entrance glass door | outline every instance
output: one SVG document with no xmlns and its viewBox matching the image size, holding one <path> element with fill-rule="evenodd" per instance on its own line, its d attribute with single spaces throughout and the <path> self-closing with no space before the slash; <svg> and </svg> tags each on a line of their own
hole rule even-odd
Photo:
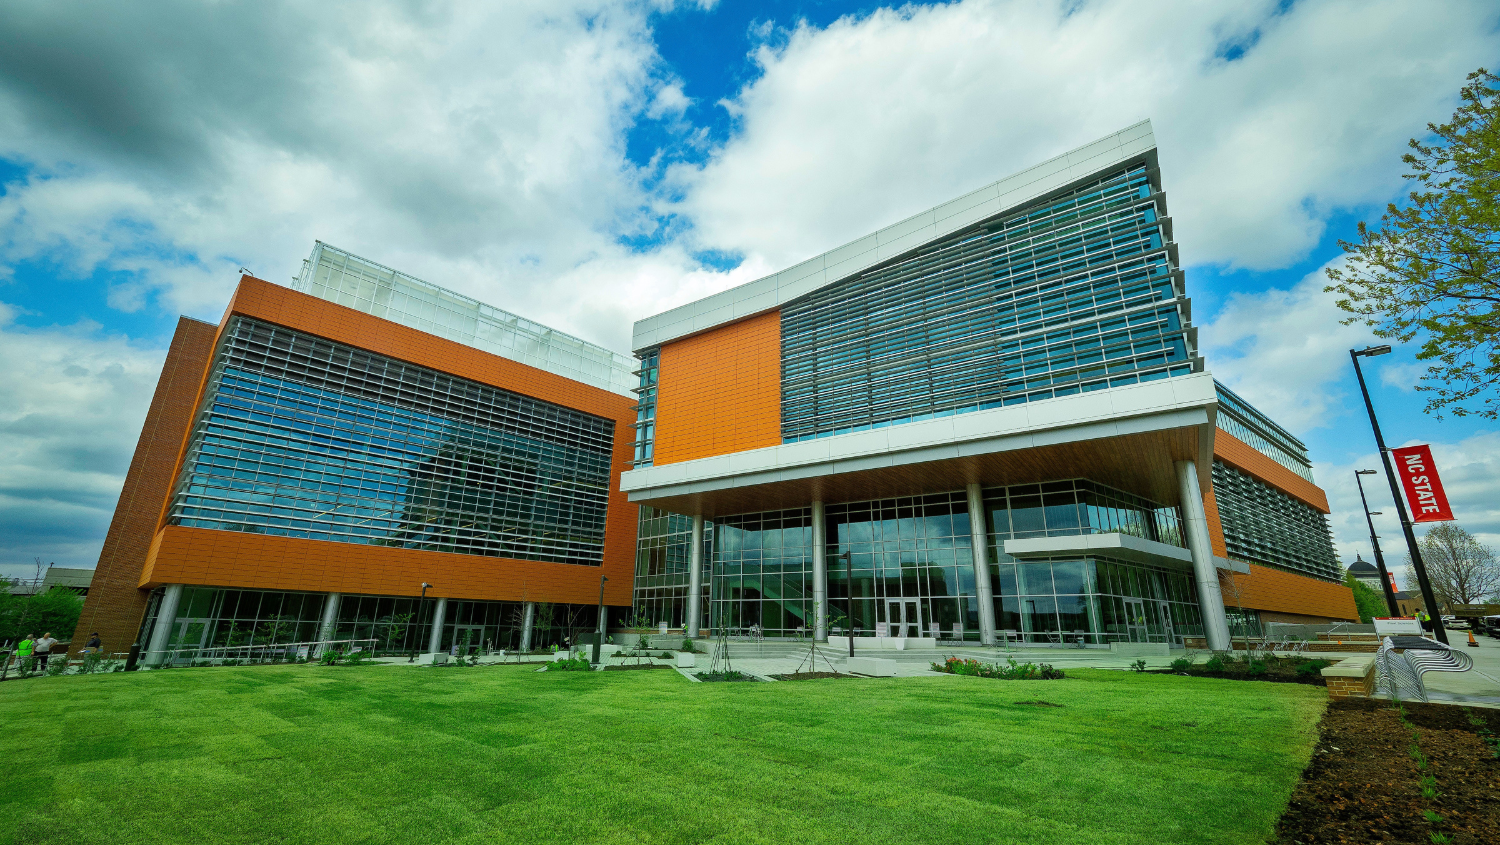
<svg viewBox="0 0 1500 845">
<path fill-rule="evenodd" d="M 1149 642 L 1149 630 L 1147 613 L 1144 600 L 1126 597 L 1125 602 L 1128 635 L 1131 642 Z"/>
<path fill-rule="evenodd" d="M 189 663 L 196 658 L 199 650 L 203 648 L 209 620 L 205 619 L 178 619 L 175 624 L 168 647 L 177 650 L 173 656 L 173 662 Z"/>
<path fill-rule="evenodd" d="M 1164 601 L 1157 601 L 1157 608 L 1158 614 L 1161 624 L 1161 631 L 1167 643 L 1172 644 L 1176 643 L 1176 637 L 1172 623 L 1169 604 Z"/>
<path fill-rule="evenodd" d="M 482 652 L 484 645 L 483 635 L 484 631 L 483 626 L 455 626 L 453 643 L 458 647 L 458 655 L 466 655 L 470 653 L 470 649 L 474 648 L 476 653 Z"/>
<path fill-rule="evenodd" d="M 916 600 L 903 600 L 888 600 L 888 630 L 891 637 L 913 638 L 921 636 L 921 618 L 919 605 Z"/>
</svg>

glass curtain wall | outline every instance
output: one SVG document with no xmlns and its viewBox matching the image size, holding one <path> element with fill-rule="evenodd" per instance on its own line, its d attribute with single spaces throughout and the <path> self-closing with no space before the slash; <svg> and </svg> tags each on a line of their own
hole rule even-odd
<svg viewBox="0 0 1500 845">
<path fill-rule="evenodd" d="M 812 534 L 810 509 L 795 509 L 721 518 L 715 522 L 712 568 L 711 629 L 728 628 L 732 635 L 758 633 L 770 636 L 795 636 L 808 634 L 813 626 L 812 589 Z"/>
<path fill-rule="evenodd" d="M 998 626 L 1016 639 L 1038 644 L 1104 644 L 1112 640 L 1166 642 L 1202 633 L 1192 573 L 1100 557 L 1019 561 L 1003 553 L 1004 539 L 1120 532 L 1180 547 L 1184 546 L 1178 510 L 1083 479 L 985 489 L 991 561 L 990 574 Z M 932 495 L 826 506 L 830 630 L 865 636 L 933 637 L 946 641 L 978 641 L 980 632 L 967 497 L 960 491 Z M 811 510 L 794 509 L 721 518 L 716 522 L 710 557 L 711 625 L 728 627 L 732 635 L 805 636 L 812 626 Z M 671 561 L 686 560 L 689 520 L 643 509 L 636 607 L 678 626 L 677 604 L 686 593 L 687 567 L 675 568 Z"/>
<path fill-rule="evenodd" d="M 614 427 L 610 420 L 256 321 L 236 317 L 225 333 L 168 519 L 176 525 L 425 550 L 588 565 L 601 565 Z"/>
<path fill-rule="evenodd" d="M 634 584 L 634 609 L 637 616 L 644 617 L 652 626 L 665 621 L 671 629 L 685 626 L 690 576 L 690 552 L 692 517 L 670 513 L 647 506 L 641 506 L 639 515 L 636 568 Z M 714 527 L 712 523 L 705 522 L 705 545 L 711 547 Z M 705 576 L 702 582 L 707 590 L 708 580 Z M 709 554 L 703 557 L 707 569 Z"/>
<path fill-rule="evenodd" d="M 782 307 L 782 438 L 790 442 L 1067 395 L 1191 373 L 1197 365 L 1165 215 L 1165 202 L 1144 163 L 1128 166 L 1062 196 L 1043 200 L 919 249 L 911 255 L 823 288 Z"/>
<path fill-rule="evenodd" d="M 323 593 L 219 589 L 207 587 L 184 588 L 170 640 L 171 648 L 211 648 L 316 641 L 326 599 Z M 378 653 L 425 652 L 428 648 L 435 603 L 433 598 L 345 595 L 339 601 L 334 640 L 373 640 Z M 449 600 L 446 606 L 441 649 L 447 650 L 455 643 L 489 649 L 517 649 L 520 644 L 524 607 L 522 602 Z M 533 620 L 533 648 L 543 648 L 596 629 L 597 606 L 538 603 Z M 157 619 L 158 602 L 151 603 L 142 627 L 142 642 L 146 642 Z"/>
<path fill-rule="evenodd" d="M 978 617 L 967 496 L 961 491 L 924 496 L 827 506 L 830 626 L 843 630 L 851 626 L 856 636 L 878 635 L 951 639 L 978 639 Z"/>
</svg>

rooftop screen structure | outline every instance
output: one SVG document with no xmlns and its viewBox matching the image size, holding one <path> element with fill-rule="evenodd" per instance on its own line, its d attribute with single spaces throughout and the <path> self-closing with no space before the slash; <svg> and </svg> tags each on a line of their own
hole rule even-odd
<svg viewBox="0 0 1500 845">
<path fill-rule="evenodd" d="M 634 359 L 424 281 L 319 241 L 292 284 L 292 289 L 605 390 L 634 397 L 636 363 Z"/>
</svg>

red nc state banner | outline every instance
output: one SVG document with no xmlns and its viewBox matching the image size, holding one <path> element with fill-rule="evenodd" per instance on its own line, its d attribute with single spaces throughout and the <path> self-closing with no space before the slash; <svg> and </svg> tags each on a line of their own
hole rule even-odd
<svg viewBox="0 0 1500 845">
<path fill-rule="evenodd" d="M 1454 519 L 1434 463 L 1429 446 L 1420 445 L 1390 450 L 1407 497 L 1413 523 L 1449 521 Z"/>
</svg>

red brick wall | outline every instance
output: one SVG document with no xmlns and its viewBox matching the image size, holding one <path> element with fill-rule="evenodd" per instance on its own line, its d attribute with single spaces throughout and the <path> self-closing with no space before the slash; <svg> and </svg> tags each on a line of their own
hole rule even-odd
<svg viewBox="0 0 1500 845">
<path fill-rule="evenodd" d="M 106 652 L 127 652 L 138 632 L 148 594 L 137 586 L 151 548 L 162 506 L 171 491 L 179 451 L 192 422 L 199 386 L 210 362 L 216 338 L 215 326 L 184 317 L 179 320 L 95 570 L 96 571 L 70 646 L 74 653 L 83 648 L 91 632 L 99 632 Z"/>
</svg>

